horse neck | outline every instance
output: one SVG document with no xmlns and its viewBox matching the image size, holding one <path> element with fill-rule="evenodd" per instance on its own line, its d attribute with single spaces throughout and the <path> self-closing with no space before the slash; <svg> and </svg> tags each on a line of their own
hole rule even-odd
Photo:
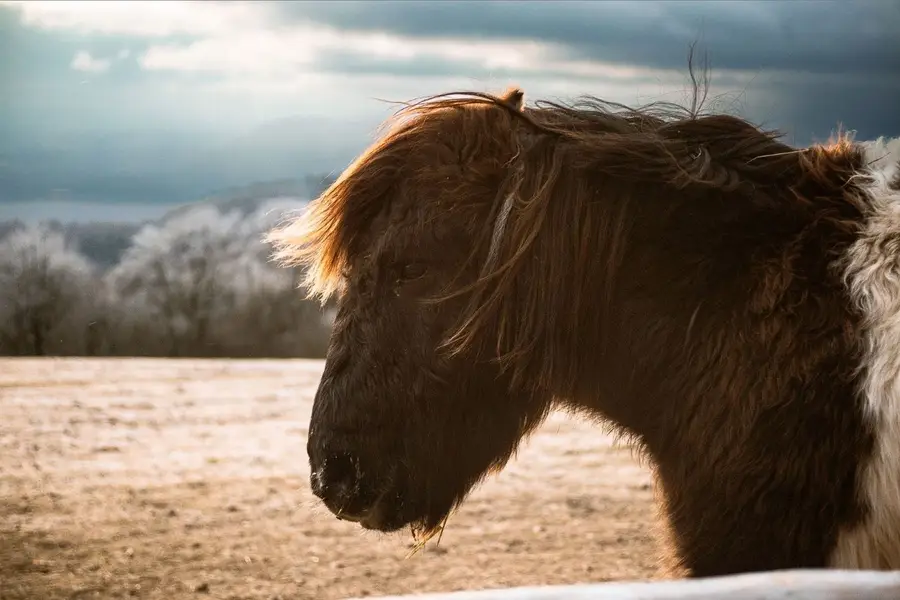
<svg viewBox="0 0 900 600">
<path fill-rule="evenodd" d="M 652 443 L 674 432 L 671 424 L 722 402 L 719 398 L 730 393 L 732 378 L 751 377 L 762 361 L 771 361 L 770 351 L 793 334 L 833 327 L 836 344 L 852 343 L 840 337 L 845 324 L 852 320 L 839 273 L 834 270 L 834 259 L 854 241 L 854 222 L 860 220 L 859 206 L 845 200 L 846 189 L 823 190 L 800 204 L 787 188 L 766 192 L 755 190 L 728 194 L 712 190 L 689 193 L 648 185 L 635 185 L 629 194 L 590 204 L 575 232 L 594 252 L 586 262 L 579 262 L 574 253 L 563 261 L 580 266 L 567 272 L 569 288 L 554 295 L 557 333 L 551 352 L 558 370 L 554 382 L 555 395 L 567 404 L 595 411 Z"/>
</svg>

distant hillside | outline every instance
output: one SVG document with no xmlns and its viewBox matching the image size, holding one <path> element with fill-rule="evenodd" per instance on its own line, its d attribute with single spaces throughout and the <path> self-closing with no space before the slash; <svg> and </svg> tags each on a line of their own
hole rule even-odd
<svg viewBox="0 0 900 600">
<path fill-rule="evenodd" d="M 336 179 L 336 175 L 309 175 L 301 180 L 297 179 L 290 179 L 252 183 L 248 185 L 221 190 L 196 202 L 182 205 L 168 212 L 156 222 L 162 223 L 174 216 L 190 210 L 200 204 L 210 204 L 216 206 L 223 212 L 238 211 L 245 216 L 255 212 L 265 203 L 275 200 L 283 200 L 289 203 L 293 201 L 305 204 L 308 200 L 316 197 Z"/>
<path fill-rule="evenodd" d="M 333 180 L 332 176 L 314 175 L 299 179 L 259 182 L 244 186 L 227 189 L 194 202 L 177 206 L 157 220 L 132 223 L 63 223 L 53 220 L 44 221 L 45 225 L 54 230 L 63 232 L 67 239 L 103 271 L 117 264 L 125 250 L 131 245 L 132 237 L 148 222 L 161 226 L 174 217 L 201 205 L 213 205 L 223 212 L 239 211 L 245 217 L 264 211 L 275 221 L 288 211 L 303 208 L 310 197 L 315 197 Z M 9 232 L 25 225 L 18 220 L 0 221 L 0 239 Z"/>
<path fill-rule="evenodd" d="M 117 263 L 122 254 L 131 244 L 132 237 L 140 228 L 142 224 L 122 223 L 60 223 L 52 220 L 43 223 L 48 229 L 61 232 L 70 243 L 102 270 L 109 269 Z M 23 222 L 15 220 L 0 222 L 0 239 L 16 229 L 26 227 Z"/>
<path fill-rule="evenodd" d="M 252 181 L 284 181 L 304 174 L 343 169 L 364 147 L 376 122 L 365 119 L 351 120 L 304 116 L 278 119 L 235 136 L 209 138 L 176 131 L 138 130 L 125 133 L 99 133 L 91 136 L 70 136 L 51 134 L 38 139 L 28 136 L 0 136 L 0 205 L 53 199 L 74 202 L 149 204 L 184 203 L 209 195 L 216 189 L 240 186 Z"/>
</svg>

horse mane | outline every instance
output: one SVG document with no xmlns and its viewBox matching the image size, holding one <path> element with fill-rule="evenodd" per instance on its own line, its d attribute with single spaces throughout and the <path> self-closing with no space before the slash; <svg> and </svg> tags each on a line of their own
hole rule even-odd
<svg viewBox="0 0 900 600">
<path fill-rule="evenodd" d="M 671 103 L 654 103 L 636 108 L 586 95 L 572 104 L 539 100 L 533 107 L 523 107 L 521 90 L 515 88 L 500 96 L 466 91 L 436 95 L 404 106 L 387 123 L 389 132 L 360 155 L 299 219 L 269 234 L 278 261 L 306 267 L 305 285 L 323 301 L 341 289 L 344 271 L 363 242 L 369 224 L 406 178 L 428 182 L 428 166 L 411 171 L 410 154 L 442 137 L 455 136 L 462 147 L 488 146 L 508 168 L 470 258 L 482 260 L 477 280 L 436 300 L 472 294 L 459 326 L 446 339 L 445 348 L 453 354 L 475 346 L 489 322 L 497 326 L 495 356 L 501 364 L 514 366 L 516 373 L 539 372 L 543 378 L 578 368 L 574 356 L 548 356 L 535 349 L 578 345 L 552 343 L 583 327 L 579 305 L 595 303 L 601 313 L 610 303 L 629 236 L 631 204 L 643 201 L 634 191 L 650 184 L 668 190 L 673 202 L 690 202 L 693 193 L 753 194 L 754 201 L 806 211 L 815 197 L 832 197 L 861 171 L 863 152 L 841 130 L 826 143 L 796 149 L 780 141 L 780 132 L 764 130 L 741 118 L 725 114 L 707 114 L 702 107 L 706 89 L 694 79 L 692 104 L 686 107 Z M 586 279 L 602 272 L 605 298 L 589 297 Z M 597 204 L 610 205 L 600 220 L 595 212 Z M 590 182 L 604 181 L 603 198 Z M 571 306 L 563 315 L 551 307 Z"/>
</svg>

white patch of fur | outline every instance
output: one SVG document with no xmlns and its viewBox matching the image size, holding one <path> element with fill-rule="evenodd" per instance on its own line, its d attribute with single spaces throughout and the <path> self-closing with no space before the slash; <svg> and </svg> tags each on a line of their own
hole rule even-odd
<svg viewBox="0 0 900 600">
<path fill-rule="evenodd" d="M 863 142 L 860 144 L 865 148 L 866 158 L 869 163 L 869 167 L 874 171 L 882 173 L 889 180 L 893 177 L 900 166 L 900 137 L 887 139 L 882 136 L 873 141 Z"/>
<path fill-rule="evenodd" d="M 870 211 L 859 239 L 849 248 L 845 264 L 845 275 L 851 298 L 864 313 L 866 332 L 862 392 L 865 415 L 875 434 L 874 454 L 862 470 L 859 491 L 871 511 L 866 521 L 852 529 L 841 532 L 829 562 L 832 568 L 859 569 L 900 569 L 900 192 L 889 189 L 888 184 L 897 166 L 897 156 L 890 157 L 891 149 L 881 140 L 864 145 L 874 181 L 866 186 Z"/>
</svg>

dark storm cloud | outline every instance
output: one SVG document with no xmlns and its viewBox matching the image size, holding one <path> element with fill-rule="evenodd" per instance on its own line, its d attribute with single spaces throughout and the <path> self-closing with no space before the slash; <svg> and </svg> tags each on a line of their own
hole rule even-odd
<svg viewBox="0 0 900 600">
<path fill-rule="evenodd" d="M 694 41 L 711 62 L 713 84 L 737 91 L 742 87 L 729 76 L 729 69 L 752 72 L 757 105 L 748 107 L 751 115 L 763 115 L 766 126 L 779 128 L 798 144 L 825 138 L 841 124 L 858 132 L 858 138 L 900 135 L 900 1 L 865 1 L 663 2 L 485 2 L 444 0 L 436 2 L 319 2 L 278 4 L 277 17 L 284 21 L 308 20 L 348 31 L 385 31 L 413 38 L 450 37 L 483 41 L 522 40 L 549 42 L 563 46 L 569 58 L 686 72 L 688 46 Z M 373 71 L 404 76 L 439 73 L 481 76 L 480 67 L 436 61 L 377 62 L 341 54 L 327 58 L 327 70 L 352 72 Z M 581 92 L 590 93 L 599 87 L 579 77 Z M 491 75 L 500 77 L 517 75 L 495 70 Z"/>
<path fill-rule="evenodd" d="M 895 81 L 879 81 L 875 79 L 865 85 L 845 85 L 822 82 L 787 87 L 778 94 L 784 98 L 778 102 L 772 111 L 779 122 L 778 126 L 795 136 L 798 144 L 805 144 L 815 141 L 825 141 L 829 134 L 840 126 L 847 129 L 856 131 L 856 140 L 870 140 L 882 136 L 893 137 L 900 136 L 900 85 Z"/>
<path fill-rule="evenodd" d="M 573 56 L 601 61 L 670 69 L 684 69 L 688 44 L 698 38 L 717 69 L 772 69 L 818 73 L 846 74 L 850 73 L 900 77 L 900 1 L 839 1 L 696 2 L 483 2 L 442 0 L 427 2 L 402 1 L 285 3 L 277 6 L 283 19 L 306 19 L 347 30 L 386 31 L 413 37 L 448 36 L 473 39 L 513 39 L 551 42 L 570 47 Z"/>
</svg>

